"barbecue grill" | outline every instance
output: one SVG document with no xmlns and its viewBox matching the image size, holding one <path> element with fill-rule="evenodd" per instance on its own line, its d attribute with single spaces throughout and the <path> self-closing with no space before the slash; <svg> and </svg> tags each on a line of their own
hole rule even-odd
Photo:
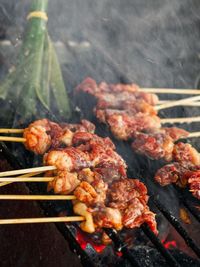
<svg viewBox="0 0 200 267">
<path fill-rule="evenodd" d="M 119 153 L 126 160 L 129 167 L 129 177 L 136 177 L 146 184 L 150 197 L 150 208 L 159 214 L 160 225 L 164 227 L 163 232 L 170 230 L 169 241 L 162 232 L 161 237 L 155 236 L 148 226 L 144 225 L 135 233 L 129 235 L 128 231 L 120 234 L 113 230 L 105 229 L 106 232 L 113 241 L 113 246 L 105 247 L 97 243 L 89 236 L 81 231 L 76 224 L 65 224 L 59 223 L 55 225 L 68 242 L 72 251 L 78 255 L 81 259 L 83 266 L 142 266 L 199 266 L 200 250 L 198 240 L 183 224 L 178 218 L 179 204 L 191 214 L 193 218 L 192 222 L 194 227 L 198 228 L 200 220 L 199 210 L 196 208 L 200 203 L 189 195 L 186 191 L 175 186 L 170 186 L 166 189 L 158 186 L 153 182 L 153 175 L 161 163 L 149 160 L 144 157 L 134 154 L 127 143 L 114 140 Z M 68 52 L 73 62 L 68 62 L 64 67 L 64 71 L 69 87 L 72 89 L 88 74 L 100 81 L 109 77 L 110 81 L 117 82 L 128 83 L 133 82 L 129 75 L 125 75 L 123 69 L 102 47 L 95 39 L 89 50 L 83 52 L 80 48 L 67 43 Z M 79 121 L 80 117 L 90 119 L 97 126 L 96 132 L 101 136 L 109 136 L 113 139 L 106 127 L 96 121 L 92 113 L 94 105 L 94 100 L 83 95 L 82 97 L 74 98 L 74 113 L 72 117 L 73 122 Z M 37 161 L 27 152 L 22 151 L 15 146 L 14 149 L 6 146 L 2 142 L 1 147 L 2 153 L 14 169 L 32 166 L 32 161 L 37 166 Z M 53 216 L 60 214 L 71 208 L 69 203 L 40 202 L 41 205 L 46 215 Z M 33 194 L 47 193 L 44 186 L 36 184 L 27 184 Z M 176 239 L 177 235 L 181 236 L 181 242 L 186 243 L 186 248 L 184 252 L 178 247 Z M 176 208 L 173 207 L 173 203 L 167 201 L 168 196 L 172 196 L 174 201 L 176 201 Z M 176 108 L 177 114 L 182 114 L 183 108 Z M 114 31 L 114 26 L 107 29 L 108 33 Z M 54 121 L 56 116 L 55 114 L 48 114 Z M 170 110 L 162 114 L 166 116 L 170 115 Z M 17 157 L 13 155 L 13 151 L 18 151 Z M 91 67 L 95 65 L 96 61 L 99 61 L 95 68 Z M 85 39 L 90 39 L 85 32 Z M 97 54 L 99 58 L 91 58 Z M 23 157 L 19 160 L 20 153 Z"/>
<path fill-rule="evenodd" d="M 167 240 L 161 240 L 151 231 L 147 225 L 143 225 L 136 236 L 143 233 L 143 237 L 138 237 L 140 241 L 140 245 L 135 245 L 135 240 L 134 233 L 132 236 L 133 242 L 130 246 L 130 236 L 128 244 L 126 243 L 127 233 L 119 235 L 116 231 L 109 229 L 104 229 L 113 242 L 113 247 L 106 248 L 100 244 L 94 242 L 94 240 L 81 231 L 76 224 L 62 224 L 60 223 L 56 225 L 61 233 L 69 242 L 71 250 L 81 257 L 83 266 L 113 266 L 113 264 L 117 266 L 139 266 L 142 264 L 145 266 L 154 266 L 155 262 L 164 266 L 188 266 L 190 263 L 197 267 L 199 263 L 196 257 L 200 257 L 200 249 L 188 232 L 181 224 L 179 220 L 174 215 L 174 211 L 170 205 L 166 207 L 165 201 L 167 196 L 177 194 L 180 202 L 194 217 L 199 224 L 199 214 L 195 207 L 198 203 L 184 191 L 173 186 L 165 192 L 165 196 L 163 199 L 163 192 L 166 190 L 162 188 L 156 189 L 154 182 L 150 182 L 156 167 L 154 162 L 146 161 L 143 157 L 142 161 L 139 155 L 133 155 L 129 145 L 123 142 L 115 141 L 116 145 L 120 154 L 125 158 L 129 167 L 129 177 L 135 177 L 139 173 L 141 181 L 147 185 L 150 198 L 150 207 L 157 212 L 163 215 L 183 239 L 189 248 L 190 253 L 192 257 L 180 251 L 177 247 L 174 249 L 167 249 L 169 242 L 164 243 Z M 46 215 L 54 216 L 70 210 L 69 204 L 49 202 L 40 204 L 44 210 Z M 2 153 L 14 169 L 23 167 L 18 160 L 4 144 L 1 144 Z M 29 187 L 33 194 L 45 194 L 46 188 L 37 184 L 28 184 Z M 95 122 L 97 127 L 96 131 L 99 135 L 108 136 L 110 135 L 107 129 L 96 121 Z M 25 152 L 26 158 L 28 158 L 28 152 Z M 80 115 L 86 116 L 83 111 Z M 148 180 L 145 180 L 141 177 L 147 177 Z M 73 116 L 77 119 L 77 114 Z M 25 164 L 31 164 L 29 161 Z M 162 218 L 161 224 L 164 223 Z M 153 166 L 149 172 L 151 165 Z M 179 204 L 176 208 L 179 209 Z M 163 229 L 166 231 L 167 227 Z M 36 163 L 35 159 L 32 160 Z M 176 240 L 171 240 L 175 242 Z"/>
</svg>

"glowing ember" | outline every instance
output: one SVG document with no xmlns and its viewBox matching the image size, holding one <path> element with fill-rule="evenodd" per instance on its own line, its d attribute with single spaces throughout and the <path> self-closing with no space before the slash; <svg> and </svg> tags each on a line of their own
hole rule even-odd
<svg viewBox="0 0 200 267">
<path fill-rule="evenodd" d="M 162 240 L 162 242 L 165 248 L 168 249 L 176 248 L 177 246 L 177 245 L 176 241 L 172 240 L 173 241 L 166 241 Z"/>
<path fill-rule="evenodd" d="M 83 233 L 79 230 L 80 231 L 77 231 L 76 239 L 80 245 L 83 250 L 85 250 L 87 245 L 90 244 L 94 249 L 97 253 L 101 253 L 105 248 L 107 246 L 100 244 L 95 244 L 87 235 Z"/>
<path fill-rule="evenodd" d="M 120 258 L 122 256 L 122 252 L 118 251 L 120 252 L 116 252 L 116 253 Z"/>
</svg>

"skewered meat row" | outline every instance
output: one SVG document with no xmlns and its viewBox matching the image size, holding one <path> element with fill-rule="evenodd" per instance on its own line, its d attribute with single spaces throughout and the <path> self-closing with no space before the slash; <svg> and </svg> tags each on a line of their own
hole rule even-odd
<svg viewBox="0 0 200 267">
<path fill-rule="evenodd" d="M 124 84 L 108 84 L 104 82 L 101 82 L 98 86 L 96 82 L 96 81 L 90 78 L 86 78 L 76 89 L 78 91 L 82 91 L 90 94 L 96 97 L 98 101 L 98 102 L 97 106 L 102 107 L 115 107 L 120 108 L 122 104 L 126 101 L 130 101 L 132 102 L 138 100 L 143 100 L 147 103 L 151 105 L 155 105 L 157 104 L 159 99 L 158 99 L 157 95 L 148 93 L 142 92 L 139 91 L 139 86 L 135 84 L 126 85 Z M 104 106 L 101 102 L 105 102 Z"/>
<path fill-rule="evenodd" d="M 116 112 L 105 117 L 97 111 L 97 117 L 100 121 L 108 124 L 113 135 L 118 139 L 122 140 L 126 140 L 134 138 L 134 133 L 144 131 L 149 132 L 152 128 L 155 129 L 159 129 L 161 126 L 159 117 L 147 115 L 143 113 L 138 113 L 135 115 L 128 115 L 128 114 L 124 112 L 123 114 L 117 114 Z"/>
<path fill-rule="evenodd" d="M 82 120 L 80 124 L 66 124 L 68 123 L 58 124 L 46 119 L 42 119 L 34 122 L 29 125 L 24 131 L 23 137 L 26 139 L 25 146 L 27 149 L 32 151 L 37 154 L 43 154 L 50 148 L 55 148 L 61 146 L 61 145 L 70 146 L 71 144 L 74 133 L 79 132 L 89 132 L 93 133 L 96 127 L 90 122 L 86 120 Z"/>
<path fill-rule="evenodd" d="M 97 104 L 95 109 L 94 109 L 96 116 L 100 121 L 109 125 L 111 131 L 115 137 L 121 140 L 127 140 L 131 139 L 134 140 L 132 144 L 132 149 L 141 154 L 144 154 L 150 158 L 155 159 L 159 159 L 163 158 L 167 161 L 172 161 L 172 154 L 174 146 L 174 142 L 181 138 L 185 138 L 190 134 L 186 131 L 175 127 L 171 128 L 161 128 L 161 124 L 160 119 L 157 115 L 154 105 L 158 102 L 157 96 L 153 94 L 148 94 L 141 91 L 139 95 L 139 87 L 135 85 L 125 85 L 119 84 L 113 85 L 109 85 L 105 83 L 100 83 L 98 86 L 95 81 L 87 77 L 77 88 L 76 91 L 80 92 L 81 91 L 91 94 L 97 99 Z M 102 103 L 102 99 L 106 104 Z"/>
<path fill-rule="evenodd" d="M 139 227 L 142 223 L 146 222 L 156 234 L 157 232 L 155 214 L 150 211 L 147 203 L 148 199 L 147 190 L 144 184 L 135 179 L 127 179 L 126 165 L 123 159 L 116 153 L 114 143 L 108 138 L 102 138 L 94 134 L 83 132 L 78 132 L 74 134 L 72 141 L 72 146 L 67 148 L 52 150 L 44 155 L 44 161 L 45 165 L 51 165 L 56 166 L 57 170 L 53 172 L 56 177 L 53 181 L 48 184 L 48 189 L 54 189 L 54 193 L 67 194 L 73 192 L 77 199 L 74 203 L 74 212 L 80 215 L 87 216 L 88 220 L 80 225 L 83 230 L 92 233 L 106 227 L 114 228 L 119 231 L 123 227 L 132 228 Z"/>
</svg>

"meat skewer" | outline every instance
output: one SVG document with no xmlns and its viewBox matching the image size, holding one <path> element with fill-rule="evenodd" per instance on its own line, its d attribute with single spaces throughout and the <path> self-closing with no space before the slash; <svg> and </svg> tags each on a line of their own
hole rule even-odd
<svg viewBox="0 0 200 267">
<path fill-rule="evenodd" d="M 93 133 L 96 127 L 90 122 L 86 120 L 82 120 L 80 124 L 68 124 L 66 123 L 58 124 L 46 119 L 42 119 L 34 122 L 29 125 L 26 129 L 19 129 L 19 133 L 23 130 L 23 137 L 13 137 L 1 136 L 0 141 L 4 141 L 23 142 L 26 148 L 32 151 L 37 154 L 44 154 L 48 149 L 53 148 L 59 147 L 62 145 L 66 146 L 70 146 L 73 138 L 74 134 L 78 132 L 88 132 Z M 1 133 L 12 132 L 12 133 L 17 132 L 18 134 L 18 129 L 0 129 Z"/>
<path fill-rule="evenodd" d="M 125 115 L 127 113 L 122 114 L 107 110 L 106 112 L 98 110 L 97 112 L 97 116 L 102 122 L 106 122 L 107 119 L 109 124 L 112 129 L 114 123 L 123 123 L 126 128 L 128 127 L 129 131 L 140 130 L 147 130 L 152 128 L 160 128 L 160 123 L 164 124 L 169 123 L 175 123 L 175 122 L 179 123 L 200 122 L 200 117 L 182 118 L 174 118 L 160 119 L 155 116 L 144 116 L 143 114 L 139 114 L 133 117 Z M 45 132 L 41 133 L 41 130 L 38 134 L 36 129 L 35 132 L 31 133 L 27 138 L 0 136 L 0 140 L 5 141 L 14 141 L 25 142 L 26 147 L 36 153 L 43 154 L 48 150 L 49 146 L 49 142 Z M 75 133 L 70 133 L 68 139 L 68 144 L 66 140 L 65 145 L 67 146 L 71 145 L 72 140 Z M 190 132 L 187 137 L 199 137 L 199 132 Z M 59 147 L 59 141 L 56 141 L 56 138 L 54 138 L 54 143 L 53 147 Z M 41 120 L 34 122 L 38 124 Z M 119 136 L 120 140 L 123 137 Z M 109 119 L 105 117 L 108 116 Z M 64 136 L 67 138 L 67 135 Z M 31 140 L 34 139 L 34 142 Z"/>
<path fill-rule="evenodd" d="M 142 89 L 135 84 L 127 84 L 129 85 L 121 84 L 109 84 L 102 82 L 98 85 L 94 80 L 90 78 L 86 78 L 76 89 L 76 93 L 81 91 L 94 96 L 98 100 L 97 105 L 97 109 L 102 108 L 115 107 L 119 108 L 121 105 L 126 106 L 127 101 L 128 103 L 137 101 L 143 101 L 150 105 L 154 106 L 159 104 L 159 98 L 153 93 L 171 93 L 169 92 L 180 94 L 184 94 L 184 92 L 187 94 L 198 94 L 195 96 L 179 100 L 171 101 L 168 103 L 154 107 L 155 110 L 160 110 L 162 109 L 200 100 L 200 90 L 182 90 L 174 89 L 156 88 L 158 89 L 146 88 Z"/>
</svg>

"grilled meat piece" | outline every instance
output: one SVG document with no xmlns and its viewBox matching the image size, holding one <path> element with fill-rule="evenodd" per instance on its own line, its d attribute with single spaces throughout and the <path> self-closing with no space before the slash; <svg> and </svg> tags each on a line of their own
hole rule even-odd
<svg viewBox="0 0 200 267">
<path fill-rule="evenodd" d="M 157 115 L 157 112 L 154 107 L 144 100 L 142 98 L 141 100 L 137 100 L 134 102 L 130 100 L 125 101 L 123 104 L 122 109 L 128 112 L 126 113 L 132 115 L 142 112 L 141 113 L 152 115 Z"/>
<path fill-rule="evenodd" d="M 98 196 L 96 191 L 93 187 L 93 186 L 88 183 L 88 182 L 82 181 L 79 186 L 75 189 L 74 194 L 79 201 L 90 205 L 96 202 L 97 196 Z"/>
<path fill-rule="evenodd" d="M 42 119 L 44 120 L 39 120 L 34 122 L 29 125 L 29 127 L 24 130 L 23 137 L 26 139 L 25 146 L 27 149 L 32 151 L 37 154 L 42 154 L 46 152 L 49 148 L 51 145 L 51 137 L 49 133 L 51 129 L 49 122 L 47 119 Z"/>
<path fill-rule="evenodd" d="M 135 94 L 132 94 L 126 91 L 121 91 L 123 92 L 114 93 L 114 95 L 111 91 L 111 93 L 99 93 L 95 95 L 97 99 L 97 108 L 100 109 L 105 109 L 109 108 L 122 109 L 125 104 L 126 101 L 129 101 L 136 102 L 136 98 Z"/>
<path fill-rule="evenodd" d="M 106 123 L 109 118 L 110 117 L 114 115 L 123 115 L 125 114 L 131 116 L 135 115 L 138 113 L 142 113 L 147 115 L 151 115 L 153 116 L 157 114 L 156 110 L 152 106 L 145 102 L 146 101 L 140 100 L 142 101 L 124 101 L 122 105 L 121 105 L 118 110 L 116 106 L 114 109 L 109 108 L 103 109 L 103 107 L 99 107 L 99 103 L 98 101 L 97 108 L 94 109 L 96 116 L 101 122 Z"/>
<path fill-rule="evenodd" d="M 155 234 L 158 234 L 156 221 L 155 218 L 155 214 L 149 210 L 149 208 L 145 202 L 138 198 L 136 198 L 131 201 L 131 202 L 127 207 L 127 208 L 123 210 L 122 215 L 123 213 L 122 221 L 123 225 L 128 228 L 133 228 L 140 227 L 143 223 L 147 223 L 151 229 Z"/>
<path fill-rule="evenodd" d="M 171 183 L 175 183 L 181 179 L 182 176 L 182 179 L 184 175 L 187 171 L 187 169 L 183 167 L 180 163 L 176 162 L 164 166 L 157 171 L 155 175 L 155 179 L 159 184 L 163 186 L 171 184 Z"/>
<path fill-rule="evenodd" d="M 73 206 L 74 213 L 75 213 L 84 217 L 87 219 L 80 224 L 80 228 L 84 231 L 90 233 L 94 233 L 95 231 L 95 227 L 93 219 L 93 217 L 87 206 L 83 203 L 79 202 L 75 202 Z"/>
<path fill-rule="evenodd" d="M 152 159 L 156 159 L 157 160 L 163 158 L 167 161 L 171 161 L 172 159 L 172 154 L 174 146 L 174 143 L 172 138 L 168 135 L 160 133 L 150 134 L 148 134 L 140 133 L 136 135 L 136 138 L 132 144 L 132 149 L 138 153 L 145 155 Z"/>
<path fill-rule="evenodd" d="M 101 179 L 108 184 L 112 184 L 113 182 L 114 181 L 122 179 L 127 178 L 126 168 L 124 168 L 124 166 L 116 165 L 112 163 L 110 163 L 105 166 L 96 168 L 94 169 L 95 171 L 95 176 L 99 176 L 100 180 Z"/>
<path fill-rule="evenodd" d="M 94 175 L 95 175 L 93 171 L 89 168 L 85 168 L 83 169 L 78 172 L 78 177 L 80 181 L 85 181 L 89 183 L 92 183 L 94 180 Z"/>
<path fill-rule="evenodd" d="M 167 134 L 172 138 L 174 142 L 182 138 L 187 138 L 189 134 L 189 132 L 183 129 L 175 127 L 163 127 L 165 128 L 161 128 L 160 131 L 166 134 Z"/>
<path fill-rule="evenodd" d="M 126 168 L 127 167 L 124 161 L 121 156 L 118 155 L 115 151 L 115 147 L 113 143 L 110 139 L 111 138 L 102 138 L 94 134 L 86 133 L 78 133 L 74 135 L 73 142 L 74 145 L 78 145 L 77 148 L 85 152 L 88 152 L 90 156 L 91 164 L 93 167 L 102 166 L 100 167 L 107 166 L 111 164 L 112 164 L 116 166 L 122 166 L 122 168 Z"/>
<path fill-rule="evenodd" d="M 92 149 L 95 145 L 99 145 L 105 148 L 109 148 L 115 150 L 115 146 L 113 142 L 112 142 L 110 138 L 106 137 L 106 138 L 99 137 L 98 135 L 90 133 L 89 133 L 78 132 L 74 134 L 73 139 L 73 143 L 72 141 L 73 146 L 77 146 L 83 150 L 84 151 L 88 151 Z M 83 144 L 83 146 L 80 145 Z M 85 147 L 84 145 L 85 143 Z"/>
<path fill-rule="evenodd" d="M 100 177 L 95 175 L 95 172 L 94 174 L 94 178 L 92 182 L 91 183 L 85 182 L 87 181 L 82 181 L 80 185 L 75 189 L 74 194 L 77 198 L 79 200 L 84 203 L 91 206 L 94 204 L 104 203 L 106 199 L 106 195 L 108 187 L 107 183 L 103 181 Z"/>
<path fill-rule="evenodd" d="M 37 154 L 44 154 L 50 147 L 53 148 L 57 148 L 62 144 L 69 146 L 72 144 L 72 139 L 74 135 L 74 133 L 79 132 L 94 132 L 95 127 L 93 124 L 86 120 L 82 120 L 80 124 L 58 124 L 50 121 L 46 119 L 41 119 L 43 120 L 38 120 L 32 123 L 24 130 L 24 135 L 23 133 L 24 138 L 26 138 L 25 146 L 27 149 L 32 151 Z"/>
<path fill-rule="evenodd" d="M 66 171 L 70 172 L 73 171 L 77 171 L 84 168 L 90 167 L 92 166 L 89 155 L 87 152 L 83 152 L 77 148 L 72 147 L 58 150 L 53 150 L 49 152 L 44 155 L 44 165 L 55 166 L 58 170 L 62 171 Z"/>
<path fill-rule="evenodd" d="M 181 142 L 178 143 L 174 145 L 173 153 L 173 157 L 174 161 L 179 162 L 183 165 L 187 166 L 190 165 L 200 165 L 200 157 L 198 151 L 189 144 L 187 142 L 186 144 Z"/>
<path fill-rule="evenodd" d="M 78 124 L 74 124 L 62 123 L 60 125 L 63 130 L 68 129 L 74 133 L 77 132 L 85 132 L 94 133 L 95 129 L 95 125 L 89 121 L 87 120 L 80 120 L 82 121 Z"/>
<path fill-rule="evenodd" d="M 160 128 L 160 119 L 156 116 L 152 116 L 141 113 L 138 113 L 134 116 L 129 116 L 126 114 L 115 114 L 108 117 L 107 122 L 110 127 L 111 131 L 116 138 L 123 140 L 127 140 L 133 137 L 135 133 L 135 132 L 148 131 L 149 129 L 156 128 Z"/>
<path fill-rule="evenodd" d="M 115 181 L 113 182 L 109 189 L 109 199 L 110 203 L 109 205 L 116 208 L 123 209 L 123 205 L 127 206 L 125 204 L 135 198 L 142 197 L 146 201 L 148 200 L 147 193 L 147 189 L 145 185 L 138 180 L 136 179 L 121 179 L 123 180 Z"/>
<path fill-rule="evenodd" d="M 117 230 L 121 230 L 123 226 L 122 221 L 122 217 L 120 211 L 117 209 L 112 208 L 108 207 L 96 207 L 98 208 L 94 209 L 93 214 L 92 212 L 94 222 L 96 226 L 96 227 L 103 228 L 103 227 L 108 228 L 113 228 Z"/>
<path fill-rule="evenodd" d="M 54 189 L 54 193 L 59 194 L 68 194 L 74 191 L 75 188 L 79 185 L 81 181 L 78 178 L 78 177 L 77 173 L 72 173 L 65 171 L 59 171 L 56 176 L 54 180 L 48 183 L 48 191 L 52 189 Z"/>
<path fill-rule="evenodd" d="M 108 194 L 109 203 L 108 205 L 113 208 L 119 209 L 122 215 L 122 222 L 125 227 L 130 228 L 140 227 L 140 225 L 146 222 L 155 233 L 157 233 L 157 228 L 155 218 L 155 214 L 150 211 L 147 205 L 148 198 L 146 186 L 137 179 L 125 179 L 118 181 L 114 182 L 109 189 L 109 196 Z"/>
<path fill-rule="evenodd" d="M 113 93 L 126 92 L 135 93 L 139 88 L 136 84 L 132 84 L 128 85 L 122 84 L 110 85 L 104 82 L 101 82 L 98 86 L 96 82 L 96 81 L 89 77 L 88 77 L 79 85 L 77 86 L 76 90 L 79 91 L 83 91 L 90 94 L 95 95 L 99 93 L 106 93 L 115 92 Z"/>
</svg>

